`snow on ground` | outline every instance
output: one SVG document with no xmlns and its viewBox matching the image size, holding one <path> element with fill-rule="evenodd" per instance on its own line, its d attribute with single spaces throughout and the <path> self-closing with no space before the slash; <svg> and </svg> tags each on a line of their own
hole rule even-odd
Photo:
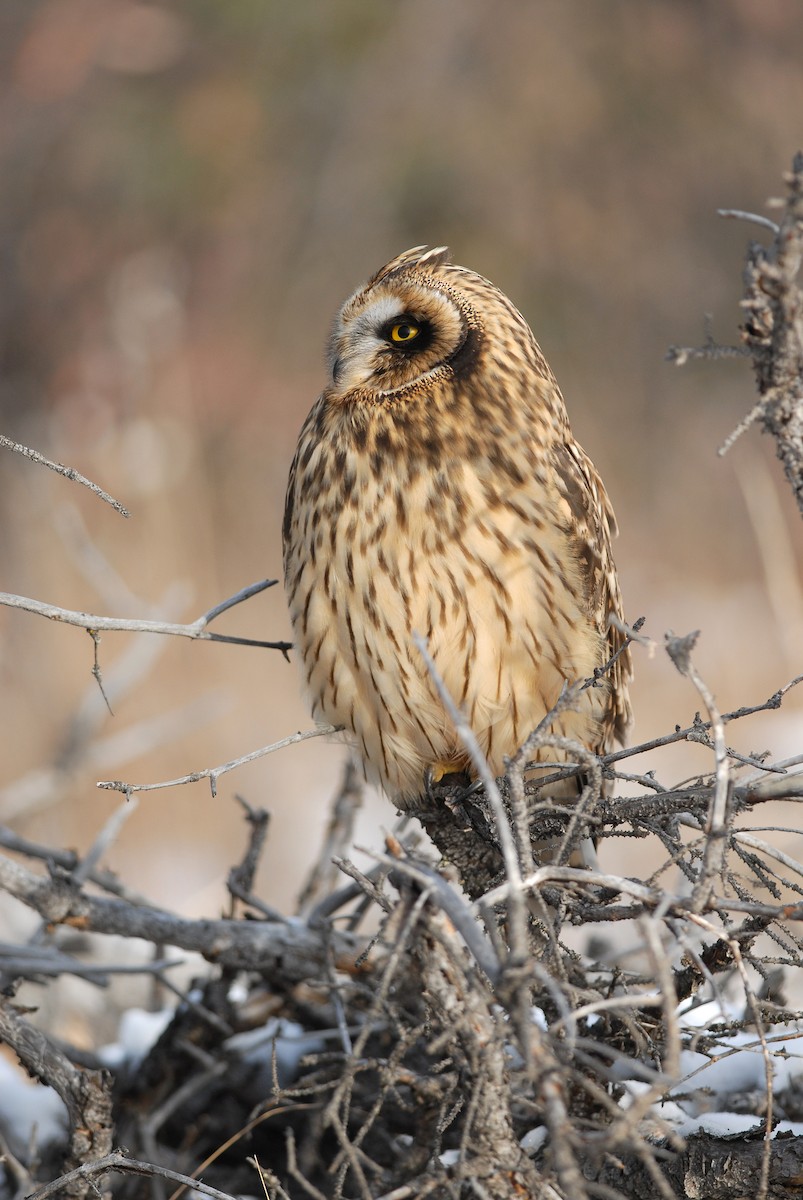
<svg viewBox="0 0 803 1200">
<path fill-rule="evenodd" d="M 39 1147 L 65 1139 L 67 1127 L 67 1115 L 65 1106 L 54 1090 L 27 1078 L 18 1067 L 0 1054 L 0 1128 L 12 1143 L 12 1150 L 19 1153 L 29 1146 L 33 1137 Z"/>
</svg>

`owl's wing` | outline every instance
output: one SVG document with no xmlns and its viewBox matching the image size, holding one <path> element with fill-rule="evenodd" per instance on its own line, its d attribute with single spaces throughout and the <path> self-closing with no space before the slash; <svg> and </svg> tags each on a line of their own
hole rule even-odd
<svg viewBox="0 0 803 1200">
<path fill-rule="evenodd" d="M 609 615 L 624 621 L 622 600 L 611 544 L 618 531 L 613 510 L 601 479 L 591 461 L 576 440 L 559 443 L 554 449 L 558 486 L 572 513 L 569 535 L 586 578 L 589 614 L 601 634 L 606 640 L 610 658 L 620 650 L 625 640 L 622 631 L 609 623 Z M 611 668 L 611 701 L 603 750 L 610 750 L 614 740 L 624 744 L 632 719 L 629 691 L 632 667 L 629 650 L 624 649 Z"/>
<path fill-rule="evenodd" d="M 316 446 L 320 444 L 324 409 L 324 397 L 320 396 L 313 406 L 302 425 L 294 457 L 290 469 L 286 494 L 282 530 L 283 550 L 285 570 L 287 574 L 289 553 L 293 543 L 294 525 L 297 515 L 298 492 L 300 483 L 309 464 Z"/>
<path fill-rule="evenodd" d="M 300 452 L 300 447 L 297 448 L 290 468 L 286 493 L 282 529 L 283 554 L 285 574 L 287 573 L 291 540 L 293 529 L 293 522 L 296 500 L 296 485 Z"/>
</svg>

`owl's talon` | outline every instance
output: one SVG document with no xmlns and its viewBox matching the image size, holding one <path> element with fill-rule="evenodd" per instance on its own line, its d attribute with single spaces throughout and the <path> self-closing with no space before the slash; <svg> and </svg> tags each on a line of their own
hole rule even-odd
<svg viewBox="0 0 803 1200">
<path fill-rule="evenodd" d="M 478 786 L 470 784 L 463 768 L 456 762 L 430 764 L 424 771 L 424 794 L 430 802 L 445 803 L 449 806 L 454 803 L 460 801 Z"/>
</svg>

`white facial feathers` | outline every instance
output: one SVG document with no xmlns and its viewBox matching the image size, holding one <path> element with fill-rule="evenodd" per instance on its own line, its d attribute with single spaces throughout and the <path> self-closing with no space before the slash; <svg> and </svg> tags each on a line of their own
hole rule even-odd
<svg viewBox="0 0 803 1200">
<path fill-rule="evenodd" d="M 357 388 L 370 388 L 384 394 L 428 375 L 433 369 L 447 360 L 461 344 L 465 335 L 464 321 L 460 309 L 439 280 L 398 275 L 386 278 L 377 284 L 370 284 L 353 295 L 342 308 L 336 321 L 330 345 L 330 362 L 334 385 L 341 396 Z M 389 331 L 402 319 L 421 329 L 420 342 L 411 340 L 407 345 L 394 344 Z"/>
</svg>

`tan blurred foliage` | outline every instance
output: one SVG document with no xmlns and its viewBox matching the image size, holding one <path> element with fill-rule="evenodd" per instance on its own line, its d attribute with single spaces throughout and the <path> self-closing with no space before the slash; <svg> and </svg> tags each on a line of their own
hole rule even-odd
<svg viewBox="0 0 803 1200">
<path fill-rule="evenodd" d="M 803 636 L 800 525 L 770 449 L 754 430 L 721 462 L 714 450 L 754 401 L 748 367 L 737 361 L 672 368 L 663 361 L 668 344 L 700 342 L 705 311 L 721 341 L 735 340 L 743 247 L 752 230 L 714 215 L 724 205 L 760 211 L 803 138 L 803 11 L 798 0 L 613 0 L 609 3 L 446 0 L 385 4 L 194 0 L 192 6 L 117 0 L 4 0 L 0 17 L 0 341 L 3 432 L 83 471 L 133 510 L 128 522 L 70 484 L 3 452 L 1 565 L 3 588 L 87 611 L 189 620 L 250 581 L 280 574 L 279 526 L 286 472 L 299 424 L 322 383 L 325 336 L 336 306 L 374 267 L 412 243 L 449 243 L 457 259 L 494 279 L 527 314 L 562 384 L 577 433 L 603 473 L 623 528 L 617 555 L 629 616 L 646 614 L 652 634 L 702 627 L 698 663 L 724 709 L 762 700 L 798 670 Z M 308 724 L 294 669 L 271 651 L 105 636 L 100 657 L 108 680 L 129 677 L 108 717 L 90 675 L 93 648 L 85 633 L 0 610 L 3 778 L 6 813 L 28 835 L 85 848 L 118 799 L 93 787 L 99 777 L 145 782 L 220 763 Z M 144 796 L 115 849 L 112 862 L 143 890 L 188 912 L 223 903 L 222 878 L 245 837 L 232 796 L 236 789 L 274 814 L 263 896 L 284 903 L 315 846 L 325 801 L 336 786 L 340 749 L 311 742 L 227 776 L 214 802 L 204 784 Z M 689 721 L 696 701 L 665 661 L 639 658 L 636 703 L 639 740 Z M 289 636 L 279 588 L 222 618 L 219 630 L 270 639 Z M 799 751 L 800 707 L 754 728 L 752 750 Z M 365 838 L 393 812 L 377 801 L 365 815 Z M 184 590 L 169 612 L 164 597 L 180 583 Z"/>
</svg>

